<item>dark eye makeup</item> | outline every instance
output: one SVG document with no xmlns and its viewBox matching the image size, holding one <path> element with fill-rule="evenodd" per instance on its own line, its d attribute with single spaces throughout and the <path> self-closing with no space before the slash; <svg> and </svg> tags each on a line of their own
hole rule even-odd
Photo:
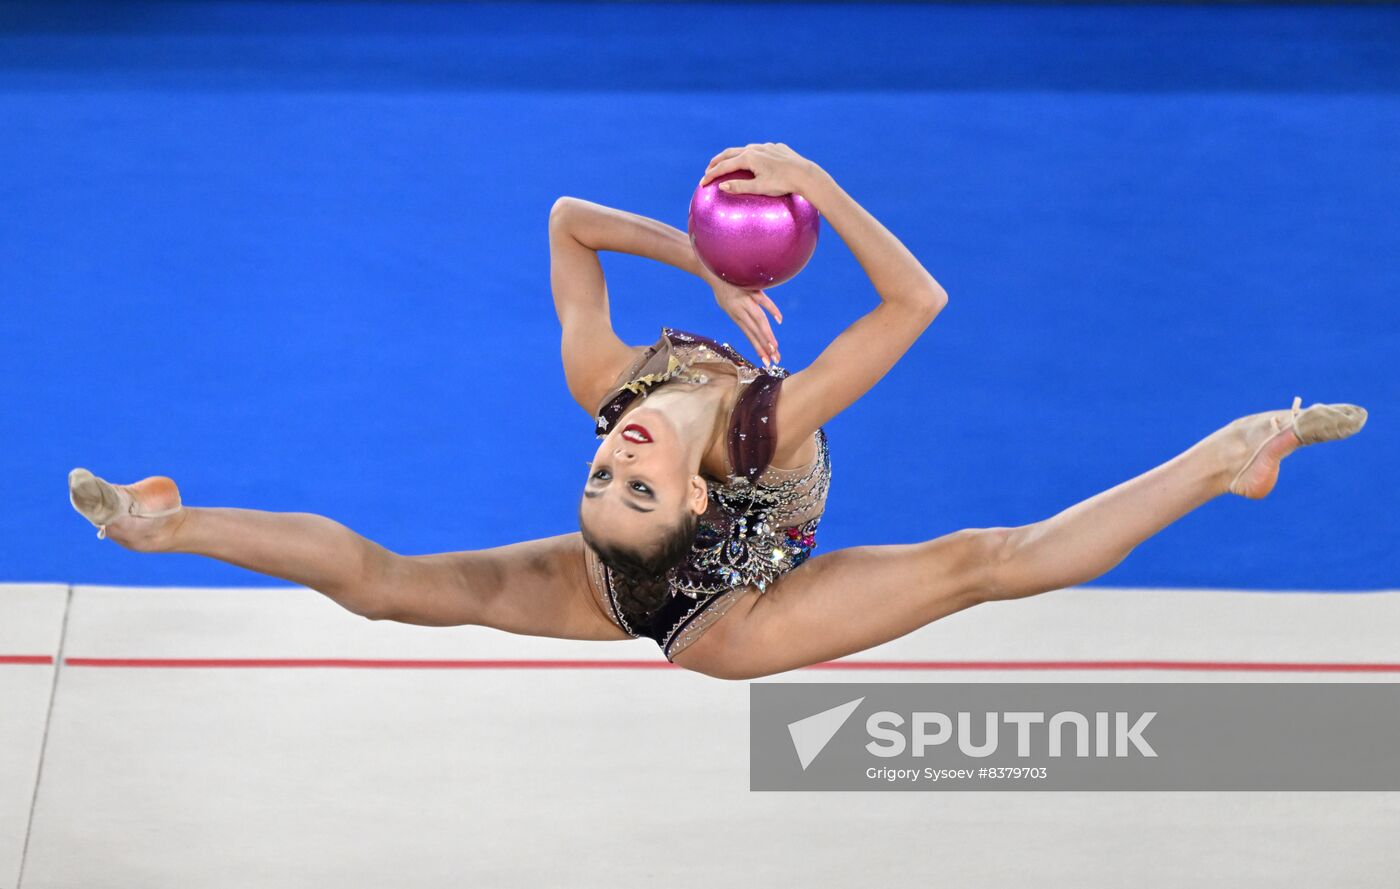
<svg viewBox="0 0 1400 889">
<path fill-rule="evenodd" d="M 655 497 L 654 493 L 648 485 L 639 481 L 633 481 L 630 486 L 633 491 L 651 498 Z M 600 469 L 590 474 L 590 480 L 596 480 L 601 482 L 606 481 L 611 477 L 611 473 L 605 469 Z"/>
</svg>

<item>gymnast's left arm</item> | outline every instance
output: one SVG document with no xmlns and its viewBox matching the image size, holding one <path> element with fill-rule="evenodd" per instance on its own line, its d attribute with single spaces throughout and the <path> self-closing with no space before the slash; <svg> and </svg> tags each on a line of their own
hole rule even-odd
<svg viewBox="0 0 1400 889">
<path fill-rule="evenodd" d="M 894 235 L 844 191 L 828 173 L 782 144 L 767 143 L 726 150 L 712 160 L 702 183 L 738 169 L 749 169 L 755 177 L 725 181 L 720 187 L 732 193 L 801 194 L 814 205 L 851 250 L 876 289 L 881 302 L 857 320 L 831 342 L 809 366 L 785 379 L 777 411 L 777 452 L 774 459 L 780 464 L 805 443 L 815 430 L 859 399 L 894 366 L 947 304 L 947 293 L 911 252 Z"/>
</svg>

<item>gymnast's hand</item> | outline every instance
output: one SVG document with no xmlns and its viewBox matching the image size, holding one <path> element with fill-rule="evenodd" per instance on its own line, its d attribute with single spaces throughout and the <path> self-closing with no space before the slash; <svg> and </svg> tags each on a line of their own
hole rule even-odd
<svg viewBox="0 0 1400 889">
<path fill-rule="evenodd" d="M 711 273 L 699 263 L 702 277 L 712 286 L 718 304 L 747 337 L 766 366 L 778 362 L 780 358 L 775 337 L 764 310 L 768 312 L 781 324 L 783 315 L 772 300 L 761 290 L 745 290 L 729 284 Z"/>
<path fill-rule="evenodd" d="M 718 177 L 737 170 L 749 170 L 755 178 L 747 180 L 730 180 L 719 185 L 722 190 L 736 194 L 757 194 L 775 196 L 795 193 L 805 195 L 814 177 L 821 170 L 814 162 L 802 157 L 783 143 L 753 143 L 741 148 L 735 147 L 729 148 L 714 157 L 710 162 L 701 181 L 703 185 Z"/>
</svg>

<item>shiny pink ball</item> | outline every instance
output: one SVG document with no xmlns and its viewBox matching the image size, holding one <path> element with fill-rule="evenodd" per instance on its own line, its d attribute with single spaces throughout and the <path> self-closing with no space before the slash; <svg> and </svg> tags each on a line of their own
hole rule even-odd
<svg viewBox="0 0 1400 889">
<path fill-rule="evenodd" d="M 727 193 L 718 187 L 719 183 L 733 179 L 752 179 L 754 174 L 746 170 L 737 170 L 696 188 L 690 206 L 688 226 L 691 242 L 700 260 L 714 275 L 735 286 L 745 289 L 761 289 L 773 287 L 790 280 L 806 265 L 814 252 L 818 237 L 820 214 L 805 198 L 796 194 L 777 196 Z"/>
</svg>

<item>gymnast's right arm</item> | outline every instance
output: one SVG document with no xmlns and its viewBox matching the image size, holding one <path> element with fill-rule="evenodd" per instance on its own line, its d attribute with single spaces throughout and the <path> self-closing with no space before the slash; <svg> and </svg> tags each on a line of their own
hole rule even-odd
<svg viewBox="0 0 1400 889">
<path fill-rule="evenodd" d="M 656 220 L 568 196 L 557 199 L 550 213 L 551 285 L 557 314 L 562 328 L 561 352 L 570 394 L 591 415 L 616 378 L 636 354 L 619 339 L 611 325 L 607 289 L 598 251 L 607 250 L 647 257 L 701 276 L 699 265 L 685 233 Z"/>
</svg>

